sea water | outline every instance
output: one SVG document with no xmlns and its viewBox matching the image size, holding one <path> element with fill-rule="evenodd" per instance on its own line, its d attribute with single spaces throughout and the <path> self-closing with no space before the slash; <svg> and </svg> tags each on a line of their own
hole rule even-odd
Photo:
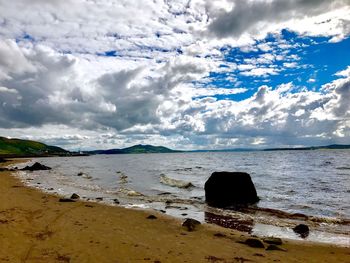
<svg viewBox="0 0 350 263">
<path fill-rule="evenodd" d="M 191 217 L 203 221 L 224 225 L 230 222 L 230 227 L 264 236 L 276 236 L 300 239 L 291 229 L 298 223 L 307 223 L 311 229 L 307 240 L 335 243 L 350 246 L 350 150 L 313 150 L 311 151 L 265 151 L 243 152 L 215 152 L 193 153 L 105 155 L 74 157 L 35 158 L 31 162 L 37 161 L 53 168 L 48 171 L 20 172 L 19 176 L 28 184 L 49 192 L 56 193 L 68 197 L 73 193 L 79 194 L 83 199 L 92 201 L 103 200 L 106 204 L 114 205 L 117 198 L 124 207 L 146 208 L 155 209 L 180 218 Z M 257 207 L 247 211 L 236 211 L 210 208 L 205 203 L 204 184 L 213 171 L 237 171 L 250 173 L 260 199 Z"/>
</svg>

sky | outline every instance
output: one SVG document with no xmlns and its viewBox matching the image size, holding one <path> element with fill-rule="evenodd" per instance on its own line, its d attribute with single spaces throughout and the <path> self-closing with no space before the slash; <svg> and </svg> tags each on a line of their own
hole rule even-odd
<svg viewBox="0 0 350 263">
<path fill-rule="evenodd" d="M 163 145 L 177 150 L 315 146 L 333 144 L 350 144 L 350 0 L 114 0 L 0 0 L 0 136 L 36 140 L 70 150 L 83 150 L 120 148 L 138 144 Z"/>
</svg>

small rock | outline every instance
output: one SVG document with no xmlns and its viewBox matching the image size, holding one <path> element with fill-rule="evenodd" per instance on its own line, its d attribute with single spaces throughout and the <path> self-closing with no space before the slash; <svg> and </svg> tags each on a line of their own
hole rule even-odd
<svg viewBox="0 0 350 263">
<path fill-rule="evenodd" d="M 263 241 L 266 243 L 276 245 L 282 245 L 282 240 L 281 238 L 271 237 L 265 237 L 267 238 L 263 238 Z"/>
<path fill-rule="evenodd" d="M 201 224 L 200 222 L 196 220 L 191 218 L 187 218 L 182 224 L 183 227 L 187 228 L 188 231 L 194 231 L 197 226 Z"/>
<path fill-rule="evenodd" d="M 265 248 L 264 244 L 263 243 L 260 239 L 254 238 L 248 238 L 245 242 L 245 244 L 251 247 L 256 248 Z"/>
<path fill-rule="evenodd" d="M 53 189 L 55 188 L 49 188 L 46 190 L 51 191 L 55 190 Z"/>
<path fill-rule="evenodd" d="M 94 199 L 98 200 L 96 201 L 103 201 L 103 197 L 98 197 Z"/>
<path fill-rule="evenodd" d="M 79 176 L 81 176 L 85 173 L 81 172 L 80 172 L 76 175 Z"/>
<path fill-rule="evenodd" d="M 303 238 L 306 238 L 309 234 L 309 227 L 306 225 L 304 224 L 301 224 L 297 225 L 297 226 L 293 228 L 293 231 L 298 234 Z"/>
<path fill-rule="evenodd" d="M 74 193 L 73 193 L 70 198 L 73 199 L 79 199 L 80 197 L 78 194 Z"/>
<path fill-rule="evenodd" d="M 278 245 L 271 244 L 265 249 L 268 250 L 273 250 L 282 251 L 286 252 L 287 250 L 283 248 L 276 246 Z"/>
<path fill-rule="evenodd" d="M 113 199 L 114 204 L 120 204 L 120 201 L 117 199 Z"/>
<path fill-rule="evenodd" d="M 24 168 L 20 170 L 29 171 L 45 170 L 49 170 L 53 169 L 49 167 L 41 164 L 37 162 L 36 162 L 31 166 L 27 166 Z"/>
<path fill-rule="evenodd" d="M 75 202 L 75 200 L 68 198 L 61 198 L 60 197 L 59 202 Z"/>
<path fill-rule="evenodd" d="M 185 213 L 180 214 L 183 216 L 187 216 L 189 214 Z"/>
<path fill-rule="evenodd" d="M 146 218 L 149 219 L 154 220 L 152 219 L 157 219 L 157 217 L 153 215 L 150 215 Z"/>
</svg>

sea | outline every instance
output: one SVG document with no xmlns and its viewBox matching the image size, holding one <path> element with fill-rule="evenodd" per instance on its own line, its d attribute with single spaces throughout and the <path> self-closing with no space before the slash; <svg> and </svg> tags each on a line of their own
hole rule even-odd
<svg viewBox="0 0 350 263">
<path fill-rule="evenodd" d="M 220 225 L 259 236 L 272 236 L 293 239 L 329 243 L 350 247 L 350 150 L 316 150 L 302 151 L 287 151 L 218 152 L 188 152 L 180 153 L 100 155 L 73 157 L 34 158 L 22 166 L 37 162 L 41 163 L 52 168 L 52 170 L 28 172 L 21 171 L 17 174 L 27 185 L 68 198 L 74 193 L 78 194 L 82 199 L 93 202 L 101 202 L 111 206 L 118 205 L 133 209 L 146 209 L 155 210 L 179 218 L 193 218 L 203 222 Z M 239 209 L 221 209 L 210 207 L 205 203 L 204 183 L 214 171 L 248 172 L 251 177 L 261 200 L 253 207 Z M 306 239 L 293 232 L 293 227 L 301 223 L 310 226 L 310 232 Z"/>
</svg>

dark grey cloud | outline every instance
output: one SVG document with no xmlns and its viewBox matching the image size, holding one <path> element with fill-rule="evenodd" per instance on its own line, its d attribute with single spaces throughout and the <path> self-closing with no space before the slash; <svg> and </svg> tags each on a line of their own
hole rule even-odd
<svg viewBox="0 0 350 263">
<path fill-rule="evenodd" d="M 250 33 L 257 34 L 259 30 L 259 26 L 270 23 L 277 23 L 286 21 L 292 19 L 304 18 L 321 14 L 340 6 L 350 5 L 349 0 L 336 0 L 332 1 L 324 0 L 283 0 L 261 1 L 232 0 L 234 7 L 229 11 L 223 11 L 215 14 L 212 21 L 208 27 L 208 33 L 220 38 L 227 37 L 239 37 L 244 33 Z"/>
</svg>

